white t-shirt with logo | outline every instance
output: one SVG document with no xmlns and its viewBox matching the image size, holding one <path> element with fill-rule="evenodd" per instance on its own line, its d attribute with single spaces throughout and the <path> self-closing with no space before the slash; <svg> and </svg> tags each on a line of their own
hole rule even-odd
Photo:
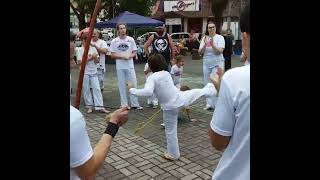
<svg viewBox="0 0 320 180">
<path fill-rule="evenodd" d="M 133 38 L 129 36 L 127 36 L 123 39 L 120 39 L 120 37 L 117 37 L 111 41 L 110 48 L 110 52 L 117 53 L 121 53 L 130 54 L 134 51 L 137 51 L 137 47 L 135 42 Z M 116 59 L 116 69 L 129 69 L 134 68 L 134 65 L 132 57 L 131 59 L 127 60 L 120 59 Z"/>
<path fill-rule="evenodd" d="M 176 64 L 172 66 L 171 70 L 170 74 L 171 73 L 173 79 L 174 85 L 180 84 L 181 82 L 181 78 L 183 71 L 183 66 L 182 66 L 179 68 Z"/>
<path fill-rule="evenodd" d="M 97 72 L 97 67 L 96 63 L 92 60 L 87 59 L 87 62 L 85 68 L 85 73 L 83 74 L 93 75 L 91 74 L 96 74 Z M 95 52 L 98 56 L 98 53 L 96 49 L 97 48 L 95 48 L 91 46 L 89 46 L 88 56 L 94 54 Z M 77 58 L 78 60 L 82 60 L 82 57 L 84 52 L 84 48 L 82 47 L 81 47 L 78 52 Z"/>
<path fill-rule="evenodd" d="M 214 52 L 213 48 L 212 47 L 211 40 L 212 40 L 214 45 L 219 48 L 225 48 L 225 42 L 224 37 L 218 34 L 216 34 L 212 37 L 206 35 L 203 39 L 202 37 L 202 39 L 199 47 L 204 47 L 205 49 L 203 56 L 204 64 L 205 65 L 209 67 L 213 67 L 217 64 L 222 61 L 224 61 L 223 53 L 218 54 Z M 205 44 L 205 40 L 206 38 L 206 42 Z"/>
<path fill-rule="evenodd" d="M 103 69 L 105 73 L 105 56 L 107 56 L 103 53 L 99 53 L 99 57 L 100 57 L 98 65 L 97 63 L 97 68 L 99 69 Z M 108 49 L 108 45 L 107 44 L 104 40 L 100 39 L 99 38 L 96 42 L 92 41 L 90 42 L 95 45 L 100 49 L 103 48 Z"/>
<path fill-rule="evenodd" d="M 245 66 L 234 68 L 227 71 L 222 78 L 218 101 L 210 125 L 212 130 L 217 133 L 223 136 L 231 136 L 229 143 L 222 156 L 213 174 L 212 180 L 250 180 L 250 65 Z"/>
<path fill-rule="evenodd" d="M 71 169 L 82 165 L 86 162 L 92 157 L 93 153 L 93 152 L 87 132 L 85 126 L 85 121 L 83 115 L 81 114 L 79 110 L 70 105 L 70 180 L 80 180 L 73 169 Z"/>
</svg>

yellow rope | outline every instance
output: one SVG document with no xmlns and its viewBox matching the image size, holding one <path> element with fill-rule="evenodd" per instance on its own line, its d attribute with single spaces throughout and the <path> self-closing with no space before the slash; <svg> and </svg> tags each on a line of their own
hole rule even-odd
<svg viewBox="0 0 320 180">
<path fill-rule="evenodd" d="M 149 117 L 147 122 L 146 123 L 142 122 L 138 124 L 134 131 L 134 134 L 137 135 L 138 133 L 140 136 L 143 129 L 146 125 L 150 123 L 156 118 L 159 113 L 160 115 L 161 109 L 161 107 L 159 110 L 150 117 Z"/>
</svg>

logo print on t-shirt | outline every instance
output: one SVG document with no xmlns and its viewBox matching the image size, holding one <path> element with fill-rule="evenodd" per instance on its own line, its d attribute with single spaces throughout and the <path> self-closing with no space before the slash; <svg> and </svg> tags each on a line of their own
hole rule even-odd
<svg viewBox="0 0 320 180">
<path fill-rule="evenodd" d="M 129 47 L 126 43 L 122 43 L 118 45 L 117 49 L 120 51 L 126 51 L 130 48 Z"/>
<path fill-rule="evenodd" d="M 154 41 L 154 45 L 155 47 L 158 52 L 162 52 L 167 48 L 168 44 L 167 40 L 165 39 L 157 39 Z"/>
</svg>

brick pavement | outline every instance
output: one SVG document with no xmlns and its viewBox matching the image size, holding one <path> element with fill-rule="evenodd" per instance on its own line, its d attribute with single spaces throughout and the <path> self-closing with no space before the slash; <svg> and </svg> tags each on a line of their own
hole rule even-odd
<svg viewBox="0 0 320 180">
<path fill-rule="evenodd" d="M 157 116 L 153 122 L 146 126 L 141 135 L 135 135 L 134 130 L 139 122 L 146 122 L 147 118 L 159 110 L 146 107 L 146 97 L 139 98 L 140 105 L 144 106 L 144 110 L 131 110 L 129 116 L 128 122 L 122 127 L 120 127 L 119 131 L 112 144 L 111 150 L 106 159 L 103 166 L 99 171 L 96 178 L 97 180 L 104 179 L 117 180 L 132 179 L 136 180 L 149 179 L 161 180 L 178 179 L 188 180 L 195 179 L 211 179 L 212 173 L 217 165 L 222 153 L 214 149 L 211 145 L 207 133 L 213 112 L 202 110 L 206 99 L 200 98 L 192 107 L 192 112 L 191 116 L 199 120 L 195 122 L 188 121 L 184 113 L 180 111 L 178 125 L 178 137 L 181 156 L 178 161 L 168 161 L 162 158 L 163 153 L 166 149 L 166 142 L 164 130 L 160 125 L 162 122 L 162 113 Z M 105 129 L 105 124 L 104 115 L 98 113 L 86 114 L 83 105 L 83 100 L 80 109 L 85 116 L 88 133 L 93 147 L 99 140 Z M 117 108 L 119 105 L 119 95 L 117 87 L 115 69 L 114 65 L 107 65 L 107 77 L 106 82 L 108 88 L 103 92 L 104 104 L 109 107 Z M 193 88 L 201 88 L 202 72 L 198 72 L 202 65 L 200 61 L 193 61 L 187 59 L 182 83 L 186 83 Z M 144 64 L 135 64 L 139 88 L 143 87 L 145 81 L 142 72 Z M 77 79 L 77 70 L 73 70 L 73 85 Z M 74 93 L 71 97 L 71 104 L 73 103 Z M 197 68 L 197 73 L 192 72 Z"/>
</svg>

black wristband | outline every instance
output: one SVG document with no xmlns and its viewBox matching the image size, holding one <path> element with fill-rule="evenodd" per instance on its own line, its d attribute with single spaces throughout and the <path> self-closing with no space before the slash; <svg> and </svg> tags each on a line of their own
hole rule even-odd
<svg viewBox="0 0 320 180">
<path fill-rule="evenodd" d="M 111 122 L 109 122 L 106 129 L 104 133 L 107 134 L 111 135 L 113 137 L 113 139 L 116 134 L 119 128 L 120 127 L 116 124 Z"/>
</svg>

